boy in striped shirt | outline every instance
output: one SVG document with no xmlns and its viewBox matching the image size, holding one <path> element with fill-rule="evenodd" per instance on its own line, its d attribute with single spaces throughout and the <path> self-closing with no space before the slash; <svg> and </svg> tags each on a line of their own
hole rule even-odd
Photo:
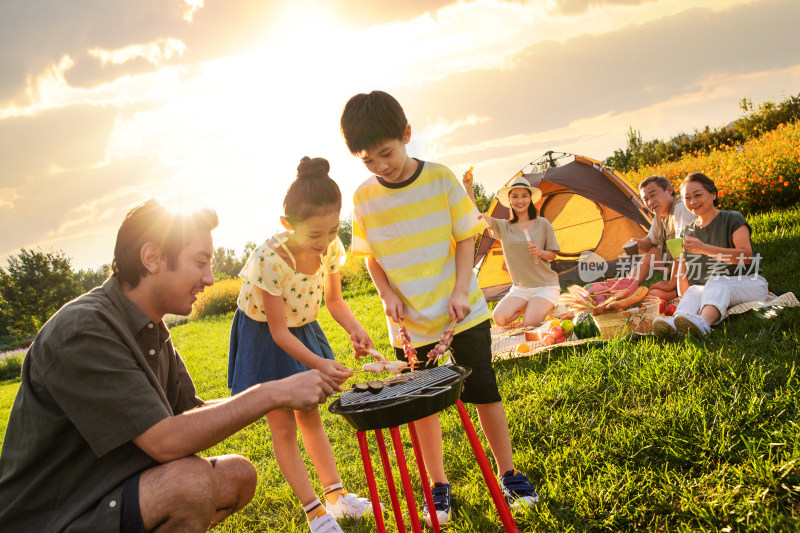
<svg viewBox="0 0 800 533">
<path fill-rule="evenodd" d="M 491 362 L 490 313 L 472 271 L 474 248 L 473 237 L 488 227 L 451 171 L 445 166 L 409 157 L 405 149 L 412 132 L 401 106 L 391 95 L 380 91 L 356 95 L 347 102 L 341 117 L 341 131 L 351 153 L 361 159 L 373 176 L 359 186 L 354 196 L 352 252 L 366 258 L 368 270 L 383 302 L 390 336 L 398 359 L 406 359 L 398 335 L 400 321 L 405 325 L 420 362 L 427 362 L 427 355 L 453 319 L 458 321 L 450 350 L 456 363 L 472 368 L 472 373 L 464 382 L 460 399 L 475 404 L 481 424 L 497 464 L 500 483 L 509 505 L 516 507 L 533 505 L 539 498 L 526 477 L 514 469 L 508 423 Z M 450 484 L 444 471 L 441 428 L 437 414 L 416 422 L 424 460 L 433 481 L 432 493 L 439 523 L 444 524 L 451 519 Z M 426 504 L 423 511 L 426 522 L 432 524 Z"/>
</svg>

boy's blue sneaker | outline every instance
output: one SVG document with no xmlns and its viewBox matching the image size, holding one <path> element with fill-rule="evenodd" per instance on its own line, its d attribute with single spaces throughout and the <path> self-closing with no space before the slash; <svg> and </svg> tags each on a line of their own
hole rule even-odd
<svg viewBox="0 0 800 533">
<path fill-rule="evenodd" d="M 451 488 L 450 484 L 440 483 L 436 482 L 431 488 L 432 497 L 439 525 L 443 525 L 449 521 L 451 517 Z M 431 517 L 428 508 L 426 500 L 423 505 L 423 516 L 428 527 L 432 527 Z"/>
<path fill-rule="evenodd" d="M 500 486 L 509 506 L 513 509 L 516 509 L 525 506 L 532 506 L 539 500 L 539 496 L 529 482 L 528 478 L 523 474 L 514 469 L 512 469 L 503 474 L 500 479 Z"/>
</svg>

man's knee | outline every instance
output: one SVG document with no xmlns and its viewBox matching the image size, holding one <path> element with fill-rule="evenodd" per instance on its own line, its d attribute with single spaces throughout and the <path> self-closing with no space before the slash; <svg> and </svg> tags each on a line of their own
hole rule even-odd
<svg viewBox="0 0 800 533">
<path fill-rule="evenodd" d="M 170 473 L 172 484 L 178 494 L 184 494 L 186 499 L 195 501 L 199 505 L 208 505 L 215 509 L 220 489 L 219 480 L 214 468 L 210 462 L 200 457 L 190 456 L 171 462 L 175 465 Z"/>
<path fill-rule="evenodd" d="M 203 531 L 209 526 L 215 514 L 220 493 L 220 484 L 213 467 L 210 462 L 200 457 L 191 456 L 168 462 L 143 472 L 140 478 L 140 510 L 145 529 L 149 531 L 159 524 L 163 524 L 189 531 Z"/>
<path fill-rule="evenodd" d="M 215 472 L 218 478 L 224 496 L 224 492 L 231 490 L 235 493 L 234 511 L 243 507 L 252 500 L 256 490 L 258 477 L 257 472 L 254 466 L 247 458 L 237 455 L 227 455 L 209 459 L 215 462 Z"/>
</svg>

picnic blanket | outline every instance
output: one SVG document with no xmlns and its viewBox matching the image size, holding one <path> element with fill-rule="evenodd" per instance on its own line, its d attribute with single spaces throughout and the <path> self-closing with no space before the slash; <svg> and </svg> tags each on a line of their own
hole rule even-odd
<svg viewBox="0 0 800 533">
<path fill-rule="evenodd" d="M 504 327 L 496 326 L 491 327 L 492 349 L 492 361 L 497 361 L 531 356 L 557 348 L 583 345 L 590 342 L 602 342 L 598 337 L 587 339 L 570 340 L 558 344 L 547 346 L 541 341 L 525 341 L 524 332 L 536 329 L 532 327 L 521 327 L 521 320 Z M 788 292 L 778 296 L 770 292 L 765 300 L 748 302 L 729 308 L 726 313 L 724 319 L 731 315 L 740 314 L 755 308 L 770 307 L 800 307 L 800 303 L 793 293 Z M 532 349 L 525 353 L 517 353 L 514 348 L 522 342 L 528 342 Z M 557 318 L 561 313 L 554 313 Z"/>
</svg>

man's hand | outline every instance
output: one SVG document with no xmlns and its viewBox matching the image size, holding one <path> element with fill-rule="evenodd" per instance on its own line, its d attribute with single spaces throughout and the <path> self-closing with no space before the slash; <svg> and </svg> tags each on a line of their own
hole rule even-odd
<svg viewBox="0 0 800 533">
<path fill-rule="evenodd" d="M 381 295 L 383 303 L 385 314 L 395 322 L 398 323 L 404 319 L 402 299 L 393 291 L 387 291 L 385 295 Z"/>
<path fill-rule="evenodd" d="M 654 283 L 650 286 L 650 290 L 656 289 L 661 290 L 671 290 L 675 288 L 671 285 L 669 281 L 659 281 Z"/>
<path fill-rule="evenodd" d="M 448 313 L 452 319 L 456 319 L 459 323 L 471 313 L 471 307 L 468 300 L 468 295 L 459 291 L 454 291 L 448 301 Z"/>
<path fill-rule="evenodd" d="M 645 252 L 650 249 L 651 245 L 650 239 L 645 237 L 640 239 L 635 238 L 633 239 L 636 243 L 639 251 L 641 253 Z"/>
<path fill-rule="evenodd" d="M 340 390 L 336 382 L 329 376 L 317 370 L 311 370 L 299 373 L 286 378 L 268 383 L 263 386 L 272 388 L 281 395 L 280 407 L 296 410 L 307 410 L 325 402 L 330 395 Z"/>
<path fill-rule="evenodd" d="M 367 354 L 369 350 L 374 348 L 373 342 L 364 328 L 360 326 L 350 334 L 350 340 L 352 341 L 356 359 L 360 358 L 362 356 Z"/>
<path fill-rule="evenodd" d="M 353 375 L 353 371 L 349 368 L 335 361 L 335 360 L 320 358 L 320 361 L 316 368 L 332 379 L 338 386 Z"/>
</svg>

